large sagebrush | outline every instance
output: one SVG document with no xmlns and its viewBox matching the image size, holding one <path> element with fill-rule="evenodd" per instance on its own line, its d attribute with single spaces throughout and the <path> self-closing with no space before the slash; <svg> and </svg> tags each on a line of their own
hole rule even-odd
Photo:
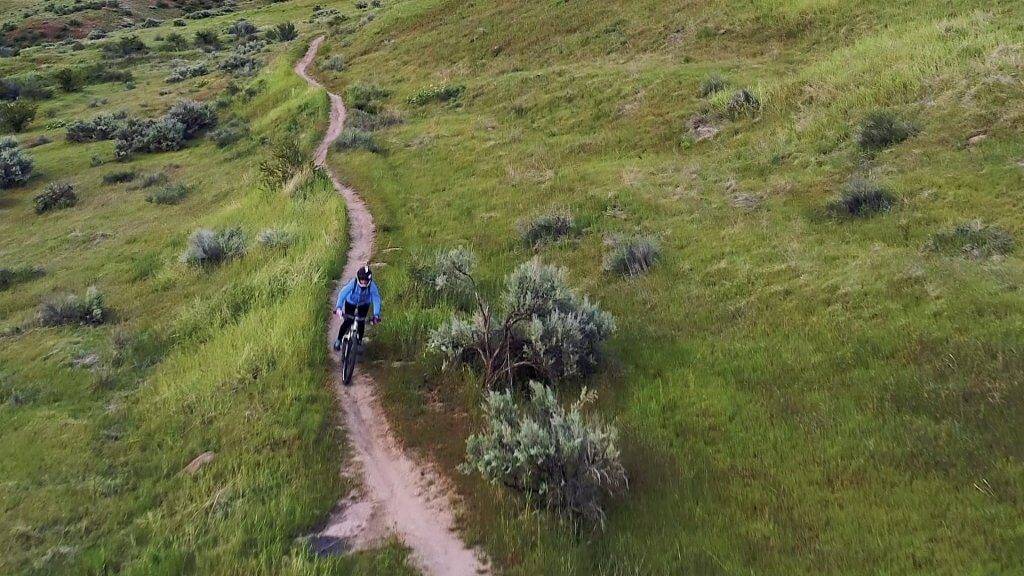
<svg viewBox="0 0 1024 576">
<path fill-rule="evenodd" d="M 218 231 L 203 229 L 196 230 L 188 239 L 187 247 L 181 257 L 182 262 L 195 266 L 206 266 L 215 265 L 244 255 L 246 248 L 246 237 L 240 228 L 235 227 Z"/>
<path fill-rule="evenodd" d="M 74 206 L 78 201 L 78 197 L 73 184 L 69 182 L 51 182 L 45 186 L 42 192 L 34 197 L 34 209 L 37 214 L 41 214 L 49 211 L 67 208 Z"/>
<path fill-rule="evenodd" d="M 553 390 L 536 382 L 530 382 L 530 397 L 525 406 L 518 406 L 512 391 L 489 392 L 484 403 L 484 429 L 467 440 L 467 461 L 460 467 L 463 472 L 478 472 L 489 482 L 507 487 L 523 495 L 533 504 L 553 510 L 574 520 L 580 519 L 603 525 L 604 516 L 603 498 L 623 492 L 629 485 L 617 445 L 617 430 L 588 419 L 583 414 L 584 407 L 596 397 L 585 389 L 567 411 L 558 403 Z"/>
<path fill-rule="evenodd" d="M 446 363 L 468 363 L 483 368 L 485 387 L 492 387 L 503 380 L 511 384 L 523 375 L 539 375 L 552 382 L 568 378 L 585 376 L 593 372 L 600 360 L 602 343 L 613 333 L 615 326 L 612 316 L 569 288 L 564 270 L 533 259 L 521 265 L 507 277 L 505 290 L 496 306 L 485 300 L 471 271 L 453 269 L 453 275 L 462 276 L 469 285 L 477 308 L 473 318 L 466 318 L 457 314 L 432 332 L 427 347 L 445 357 Z"/>
<path fill-rule="evenodd" d="M 34 162 L 31 156 L 24 152 L 13 139 L 5 139 L 0 147 L 0 190 L 9 188 L 25 183 L 30 177 L 34 167 Z"/>
<path fill-rule="evenodd" d="M 217 116 L 213 106 L 207 103 L 201 103 L 195 100 L 185 99 L 174 104 L 167 113 L 165 118 L 179 122 L 184 128 L 184 139 L 192 139 L 205 130 L 214 127 L 217 123 Z"/>
</svg>

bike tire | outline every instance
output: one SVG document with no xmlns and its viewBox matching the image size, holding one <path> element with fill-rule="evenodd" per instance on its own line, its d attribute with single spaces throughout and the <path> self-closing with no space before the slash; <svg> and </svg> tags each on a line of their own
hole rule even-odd
<svg viewBox="0 0 1024 576">
<path fill-rule="evenodd" d="M 356 362 L 356 353 L 355 346 L 351 339 L 346 339 L 343 350 L 343 382 L 345 386 L 351 386 L 354 369 Z"/>
</svg>

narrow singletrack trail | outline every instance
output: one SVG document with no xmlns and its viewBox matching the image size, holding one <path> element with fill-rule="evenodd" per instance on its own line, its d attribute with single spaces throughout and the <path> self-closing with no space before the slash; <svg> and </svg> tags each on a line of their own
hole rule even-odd
<svg viewBox="0 0 1024 576">
<path fill-rule="evenodd" d="M 488 564 L 479 553 L 468 548 L 455 532 L 452 501 L 440 478 L 426 465 L 416 462 L 405 454 L 391 431 L 376 394 L 376 385 L 370 376 L 357 368 L 353 386 L 344 387 L 339 368 L 333 371 L 332 382 L 340 404 L 348 438 L 353 448 L 354 463 L 342 473 L 361 475 L 362 491 L 340 501 L 327 525 L 317 536 L 317 547 L 326 551 L 355 550 L 374 547 L 391 534 L 397 535 L 411 551 L 411 561 L 426 574 L 451 576 L 485 574 L 489 572 Z M 347 109 L 339 95 L 328 92 L 331 105 L 329 127 L 314 155 L 315 166 L 323 167 L 347 204 L 350 244 L 346 263 L 338 288 L 369 260 L 373 251 L 375 228 L 371 213 L 356 191 L 344 185 L 326 163 L 329 148 L 342 131 Z M 307 73 L 324 39 L 321 35 L 313 41 L 304 57 L 295 64 L 294 71 L 313 87 L 324 88 L 321 84 Z M 333 314 L 328 327 L 328 342 L 333 341 L 341 320 Z"/>
</svg>

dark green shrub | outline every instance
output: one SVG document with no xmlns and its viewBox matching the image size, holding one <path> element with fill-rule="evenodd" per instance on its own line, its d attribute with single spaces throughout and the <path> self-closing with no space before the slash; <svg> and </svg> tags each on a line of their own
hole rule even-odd
<svg viewBox="0 0 1024 576">
<path fill-rule="evenodd" d="M 201 30 L 195 32 L 195 45 L 200 48 L 219 49 L 222 44 L 218 34 L 212 30 Z"/>
<path fill-rule="evenodd" d="M 869 114 L 861 123 L 857 138 L 858 144 L 864 151 L 875 152 L 899 144 L 917 133 L 918 129 L 915 125 L 901 120 L 891 111 L 876 111 Z"/>
<path fill-rule="evenodd" d="M 16 81 L 2 77 L 0 80 L 0 101 L 13 101 L 18 99 L 21 94 L 21 86 Z"/>
<path fill-rule="evenodd" d="M 960 224 L 951 230 L 939 232 L 932 235 L 928 247 L 933 251 L 950 255 L 961 255 L 976 259 L 983 259 L 998 255 L 1007 255 L 1015 249 L 1015 240 L 1009 231 L 1001 227 L 985 224 L 980 221 L 976 220 Z"/>
<path fill-rule="evenodd" d="M 447 84 L 432 86 L 421 90 L 409 98 L 408 102 L 413 105 L 423 105 L 432 102 L 446 102 L 456 100 L 462 95 L 465 90 L 465 85 L 452 85 Z"/>
<path fill-rule="evenodd" d="M 112 42 L 106 43 L 103 47 L 104 53 L 109 57 L 116 58 L 127 57 L 142 54 L 148 51 L 148 46 L 135 35 L 125 35 Z"/>
<path fill-rule="evenodd" d="M 179 203 L 189 194 L 189 188 L 181 183 L 176 185 L 165 186 L 147 196 L 146 201 L 154 204 L 165 205 L 174 205 Z"/>
<path fill-rule="evenodd" d="M 295 39 L 298 35 L 296 27 L 293 23 L 289 22 L 279 24 L 268 32 L 268 36 L 273 40 L 283 42 L 287 42 Z"/>
<path fill-rule="evenodd" d="M 125 126 L 129 119 L 128 113 L 122 111 L 98 115 L 88 121 L 76 120 L 69 124 L 66 129 L 66 139 L 70 142 L 90 142 L 114 139 L 118 131 Z"/>
<path fill-rule="evenodd" d="M 181 257 L 182 262 L 195 266 L 209 266 L 217 264 L 245 255 L 246 239 L 241 229 L 236 227 L 217 231 L 206 229 L 196 230 L 189 238 L 186 250 Z"/>
<path fill-rule="evenodd" d="M 375 85 L 359 84 L 355 84 L 348 87 L 345 100 L 349 107 L 367 112 L 373 114 L 379 112 L 381 108 L 381 100 L 390 96 L 391 91 Z"/>
<path fill-rule="evenodd" d="M 21 78 L 18 82 L 21 87 L 21 97 L 34 100 L 44 100 L 53 97 L 53 90 L 46 79 L 42 76 L 38 74 L 30 74 Z"/>
<path fill-rule="evenodd" d="M 574 223 L 572 215 L 563 211 L 557 211 L 542 215 L 529 221 L 525 221 L 520 224 L 520 234 L 523 240 L 527 245 L 535 247 L 550 242 L 556 242 L 572 234 L 574 230 Z"/>
<path fill-rule="evenodd" d="M 603 266 L 604 270 L 631 276 L 641 275 L 649 271 L 657 262 L 660 258 L 661 251 L 659 243 L 653 236 L 620 236 L 612 239 L 610 251 L 604 257 Z"/>
<path fill-rule="evenodd" d="M 720 75 L 712 74 L 702 80 L 699 85 L 698 93 L 701 98 L 706 98 L 724 90 L 728 87 L 728 81 Z"/>
<path fill-rule="evenodd" d="M 867 217 L 890 210 L 894 203 L 894 199 L 887 189 L 873 182 L 862 179 L 854 179 L 845 186 L 840 197 L 829 205 L 830 212 L 840 215 L 859 217 Z"/>
<path fill-rule="evenodd" d="M 69 93 L 80 91 L 85 84 L 84 75 L 80 69 L 66 67 L 59 70 L 53 74 L 54 80 L 62 90 Z"/>
<path fill-rule="evenodd" d="M 467 442 L 467 461 L 460 469 L 466 473 L 477 471 L 489 482 L 507 487 L 525 496 L 529 502 L 565 515 L 574 520 L 582 520 L 603 525 L 604 513 L 601 498 L 622 493 L 629 485 L 617 445 L 616 429 L 586 419 L 583 414 L 584 407 L 596 400 L 596 395 L 584 389 L 579 399 L 567 411 L 560 406 L 552 390 L 536 382 L 531 382 L 529 400 L 522 408 L 518 406 L 512 391 L 488 393 L 484 405 L 484 430 L 471 436 Z"/>
<path fill-rule="evenodd" d="M 38 107 L 35 103 L 23 99 L 19 99 L 11 102 L 0 102 L 0 125 L 6 130 L 17 133 L 25 129 L 30 122 L 35 118 Z"/>
<path fill-rule="evenodd" d="M 110 313 L 104 302 L 103 294 L 95 287 L 90 287 L 83 298 L 73 294 L 60 298 L 52 299 L 42 305 L 37 315 L 38 323 L 44 326 L 56 326 L 72 324 L 93 325 L 99 325 L 105 322 L 109 317 Z"/>
<path fill-rule="evenodd" d="M 194 138 L 203 131 L 215 126 L 217 122 L 217 115 L 212 105 L 191 100 L 181 100 L 174 104 L 167 114 L 166 119 L 180 123 L 184 128 L 184 139 Z"/>
<path fill-rule="evenodd" d="M 248 21 L 243 19 L 240 19 L 229 26 L 227 33 L 236 37 L 236 39 L 241 39 L 250 37 L 258 33 L 258 29 L 255 25 Z"/>
<path fill-rule="evenodd" d="M 34 197 L 34 209 L 37 214 L 41 214 L 50 211 L 72 207 L 77 204 L 78 198 L 73 184 L 69 182 L 53 182 L 46 185 L 41 193 Z"/>
<path fill-rule="evenodd" d="M 0 190 L 14 187 L 28 181 L 33 170 L 34 162 L 31 156 L 15 145 L 10 145 L 14 140 L 6 140 L 0 147 Z"/>
<path fill-rule="evenodd" d="M 180 122 L 171 118 L 164 117 L 159 119 L 129 119 L 117 132 L 115 136 L 115 157 L 120 160 L 129 159 L 135 152 L 145 152 L 150 153 L 180 150 L 185 145 L 185 126 Z"/>
<path fill-rule="evenodd" d="M 6 290 L 16 285 L 41 277 L 45 275 L 45 271 L 42 267 L 28 266 L 23 266 L 14 268 L 0 267 L 0 291 Z"/>
<path fill-rule="evenodd" d="M 103 183 L 108 184 L 127 183 L 133 181 L 137 175 L 134 170 L 126 170 L 122 171 L 117 171 L 106 174 L 103 177 Z"/>
<path fill-rule="evenodd" d="M 373 153 L 379 153 L 383 151 L 376 142 L 371 134 L 361 130 L 350 128 L 345 128 L 336 140 L 334 145 L 337 150 L 354 150 L 359 149 L 366 150 Z"/>
<path fill-rule="evenodd" d="M 165 37 L 163 46 L 163 50 L 168 51 L 182 51 L 189 48 L 189 42 L 183 35 L 177 32 L 172 32 Z"/>
<path fill-rule="evenodd" d="M 258 71 L 262 64 L 260 61 L 250 56 L 235 53 L 230 55 L 222 61 L 219 67 L 222 70 L 228 71 L 238 76 L 252 76 Z"/>
</svg>

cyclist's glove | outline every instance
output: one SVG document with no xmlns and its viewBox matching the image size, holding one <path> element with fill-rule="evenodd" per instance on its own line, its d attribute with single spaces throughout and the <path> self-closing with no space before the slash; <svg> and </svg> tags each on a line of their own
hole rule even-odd
<svg viewBox="0 0 1024 576">
<path fill-rule="evenodd" d="M 378 315 L 374 315 L 371 320 L 371 324 L 376 325 L 381 323 L 381 317 Z"/>
</svg>

